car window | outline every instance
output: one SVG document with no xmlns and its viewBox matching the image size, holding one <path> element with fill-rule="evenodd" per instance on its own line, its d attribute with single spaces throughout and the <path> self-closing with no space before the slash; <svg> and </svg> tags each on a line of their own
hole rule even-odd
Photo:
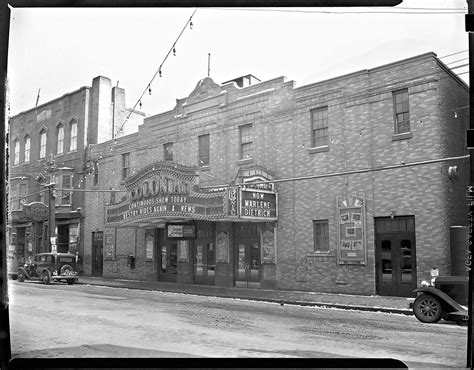
<svg viewBox="0 0 474 370">
<path fill-rule="evenodd" d="M 45 255 L 41 256 L 40 260 L 41 262 L 45 262 L 47 260 L 47 256 L 43 256 Z"/>
<path fill-rule="evenodd" d="M 59 260 L 59 262 L 64 263 L 71 263 L 73 262 L 73 258 L 71 257 L 60 257 Z"/>
</svg>

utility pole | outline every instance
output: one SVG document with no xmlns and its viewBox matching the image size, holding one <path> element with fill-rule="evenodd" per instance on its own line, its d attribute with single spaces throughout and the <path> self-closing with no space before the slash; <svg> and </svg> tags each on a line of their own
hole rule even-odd
<svg viewBox="0 0 474 370">
<path fill-rule="evenodd" d="M 56 170 L 55 161 L 52 153 L 49 158 L 45 159 L 44 166 L 47 177 L 48 183 L 45 183 L 45 178 L 41 173 L 37 178 L 37 182 L 43 186 L 48 189 L 48 230 L 50 250 L 52 252 L 57 252 L 57 238 L 56 234 L 55 213 L 55 194 L 54 190 L 55 184 L 53 181 L 53 174 Z"/>
<path fill-rule="evenodd" d="M 474 129 L 474 93 L 473 89 L 474 83 L 474 6 L 474 0 L 467 0 L 468 8 L 468 13 L 466 16 L 466 30 L 468 33 L 469 57 L 469 122 L 467 136 L 467 147 L 469 151 L 470 159 L 469 185 L 474 185 L 474 149 L 470 148 L 472 144 L 472 137 L 470 137 Z M 474 361 L 473 354 L 474 354 L 472 341 L 473 327 L 473 318 L 474 314 L 473 305 L 473 267 L 471 263 L 473 248 L 469 242 L 468 259 L 466 259 L 466 266 L 469 270 L 468 285 L 468 322 L 467 345 L 467 358 L 466 367 L 473 369 Z M 468 201 L 470 214 L 471 215 L 474 210 L 474 206 Z M 469 233 L 472 234 L 472 224 L 469 228 Z M 471 240 L 472 235 L 468 235 L 468 240 Z"/>
</svg>

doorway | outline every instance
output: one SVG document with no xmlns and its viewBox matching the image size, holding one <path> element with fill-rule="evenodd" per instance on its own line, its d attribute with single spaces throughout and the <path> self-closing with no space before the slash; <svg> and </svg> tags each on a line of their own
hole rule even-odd
<svg viewBox="0 0 474 370">
<path fill-rule="evenodd" d="M 405 216 L 401 217 L 375 218 L 376 246 L 375 254 L 376 258 L 376 273 L 377 293 L 386 296 L 394 296 L 409 297 L 414 296 L 413 290 L 416 288 L 416 254 L 415 231 L 415 224 L 413 216 Z"/>
<path fill-rule="evenodd" d="M 197 238 L 195 242 L 194 255 L 194 283 L 198 284 L 211 285 L 215 284 L 216 255 L 214 225 L 210 223 L 200 223 L 197 232 Z"/>
<path fill-rule="evenodd" d="M 159 254 L 157 259 L 158 263 L 158 281 L 163 281 L 172 283 L 176 283 L 177 279 L 178 269 L 178 245 L 177 241 L 163 240 L 163 238 L 159 238 L 161 242 L 158 248 Z"/>
<path fill-rule="evenodd" d="M 69 251 L 69 224 L 58 224 L 57 227 L 57 252 L 60 253 L 68 253 Z"/>
<path fill-rule="evenodd" d="M 101 277 L 103 276 L 103 231 L 92 232 L 92 276 L 96 276 Z"/>
<path fill-rule="evenodd" d="M 261 272 L 260 251 L 260 237 L 257 225 L 249 224 L 239 224 L 235 226 L 235 238 L 237 247 L 236 250 L 237 255 L 235 268 L 236 286 L 259 287 L 260 285 Z"/>
</svg>

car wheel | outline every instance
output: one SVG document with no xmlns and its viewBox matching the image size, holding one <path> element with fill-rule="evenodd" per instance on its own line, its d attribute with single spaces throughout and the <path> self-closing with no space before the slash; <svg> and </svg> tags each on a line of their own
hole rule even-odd
<svg viewBox="0 0 474 370">
<path fill-rule="evenodd" d="M 435 297 L 431 295 L 427 294 L 422 294 L 416 298 L 414 302 L 413 307 L 414 314 L 419 321 L 426 323 L 436 323 L 441 319 L 442 315 L 442 306 L 440 301 Z"/>
<path fill-rule="evenodd" d="M 25 278 L 25 276 L 24 272 L 20 271 L 18 273 L 18 281 L 20 282 L 24 282 Z"/>
<path fill-rule="evenodd" d="M 51 280 L 51 277 L 49 271 L 44 271 L 42 274 L 42 280 L 43 284 L 50 284 Z"/>
<path fill-rule="evenodd" d="M 74 272 L 72 271 L 74 271 L 72 267 L 69 265 L 63 265 L 60 270 L 60 274 L 62 275 L 66 273 L 66 271 Z"/>
</svg>

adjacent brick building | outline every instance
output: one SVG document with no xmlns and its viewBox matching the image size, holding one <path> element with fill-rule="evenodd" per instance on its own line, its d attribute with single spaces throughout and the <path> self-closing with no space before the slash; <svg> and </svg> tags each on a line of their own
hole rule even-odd
<svg viewBox="0 0 474 370">
<path fill-rule="evenodd" d="M 299 87 L 282 77 L 262 82 L 250 74 L 218 85 L 209 77 L 202 79 L 185 99 L 177 99 L 175 109 L 145 118 L 137 132 L 114 139 L 91 142 L 85 153 L 90 170 L 83 173 L 84 188 L 81 255 L 86 275 L 183 283 L 364 294 L 408 296 L 421 278 L 426 278 L 434 265 L 445 275 L 453 270 L 450 234 L 453 228 L 466 225 L 465 186 L 468 182 L 468 159 L 465 147 L 468 97 L 468 87 L 431 52 L 390 64 Z"/>
<path fill-rule="evenodd" d="M 102 76 L 94 78 L 91 88 L 86 86 L 11 117 L 9 121 L 9 220 L 8 227 L 10 252 L 16 255 L 20 263 L 38 253 L 52 250 L 49 235 L 57 235 L 57 252 L 77 252 L 81 258 L 84 252 L 84 233 L 83 222 L 89 211 L 85 207 L 84 176 L 92 171 L 88 157 L 88 147 L 92 144 L 112 139 L 115 133 L 119 131 L 124 116 L 130 114 L 129 121 L 116 136 L 123 135 L 137 130 L 138 124 L 143 123 L 144 113 L 133 112 L 125 107 L 125 90 L 118 87 L 112 87 L 111 80 Z M 49 183 L 55 183 L 54 195 L 55 233 L 49 227 Z"/>
</svg>

